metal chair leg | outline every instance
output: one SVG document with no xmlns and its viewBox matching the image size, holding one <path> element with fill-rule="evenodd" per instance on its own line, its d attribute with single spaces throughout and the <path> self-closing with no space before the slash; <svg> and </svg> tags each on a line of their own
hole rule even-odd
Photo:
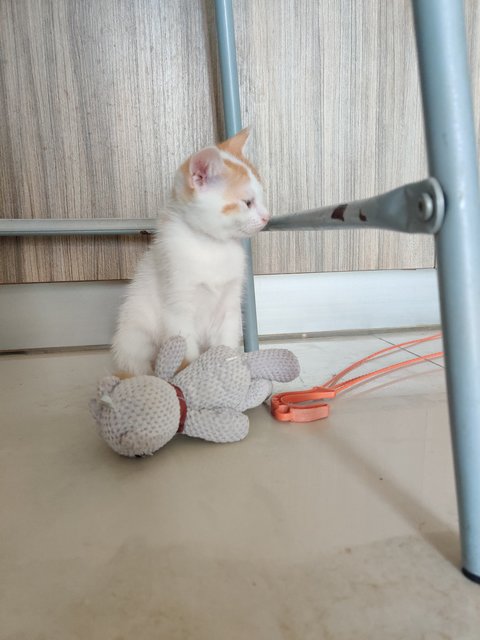
<svg viewBox="0 0 480 640">
<path fill-rule="evenodd" d="M 462 549 L 463 572 L 470 579 L 480 583 L 480 202 L 476 146 L 467 54 L 463 0 L 413 0 L 418 56 L 419 61 L 430 174 L 439 180 L 445 194 L 446 210 L 444 223 L 437 236 L 438 270 L 442 320 L 445 344 L 447 383 Z"/>
<path fill-rule="evenodd" d="M 242 130 L 236 55 L 232 0 L 215 0 L 215 10 L 218 50 L 220 66 L 225 127 L 225 132 L 227 139 Z M 250 239 L 243 242 L 246 255 L 246 276 L 244 298 L 242 309 L 243 323 L 243 334 L 245 351 L 254 351 L 259 349 L 254 284 L 252 255 Z"/>
</svg>

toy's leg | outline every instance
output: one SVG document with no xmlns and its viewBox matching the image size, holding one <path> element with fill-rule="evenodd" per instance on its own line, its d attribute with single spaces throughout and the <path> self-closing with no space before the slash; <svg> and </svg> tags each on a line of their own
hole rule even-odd
<svg viewBox="0 0 480 640">
<path fill-rule="evenodd" d="M 475 134 L 469 78 L 463 4 L 463 0 L 413 0 L 430 172 L 440 183 L 445 193 L 446 205 L 445 221 L 437 237 L 439 287 L 445 346 L 448 395 L 455 469 L 464 573 L 472 580 L 480 583 L 480 204 Z"/>
<path fill-rule="evenodd" d="M 239 94 L 232 3 L 232 0 L 215 0 L 215 7 L 217 38 L 220 67 L 226 137 L 229 138 L 242 130 Z M 247 268 L 244 300 L 242 309 L 243 321 L 243 333 L 245 352 L 258 350 L 258 334 L 251 245 L 250 240 L 244 240 Z"/>
<path fill-rule="evenodd" d="M 193 437 L 200 438 L 207 441 L 219 443 L 227 443 L 240 441 L 248 435 L 249 427 L 249 421 L 247 416 L 240 412 L 230 409 L 188 409 L 187 416 L 183 433 L 188 436 Z"/>
<path fill-rule="evenodd" d="M 260 379 L 252 381 L 247 394 L 242 405 L 239 407 L 239 411 L 245 411 L 249 409 L 257 407 L 261 404 L 271 395 L 273 386 L 271 380 Z"/>
</svg>

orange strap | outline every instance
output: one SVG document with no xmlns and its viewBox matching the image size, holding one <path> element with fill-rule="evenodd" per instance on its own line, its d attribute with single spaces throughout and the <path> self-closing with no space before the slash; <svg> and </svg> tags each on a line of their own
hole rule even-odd
<svg viewBox="0 0 480 640">
<path fill-rule="evenodd" d="M 337 394 L 371 378 L 386 374 L 392 371 L 415 364 L 444 356 L 442 352 L 437 352 L 417 357 L 388 366 L 369 373 L 352 378 L 343 382 L 339 382 L 345 375 L 369 361 L 382 356 L 389 352 L 440 338 L 443 334 L 439 333 L 434 335 L 391 346 L 371 354 L 347 367 L 339 373 L 335 375 L 323 385 L 302 391 L 285 392 L 274 395 L 271 400 L 271 413 L 277 420 L 292 422 L 308 422 L 325 418 L 329 415 L 329 405 L 324 402 L 314 402 L 319 400 L 334 399 Z"/>
</svg>

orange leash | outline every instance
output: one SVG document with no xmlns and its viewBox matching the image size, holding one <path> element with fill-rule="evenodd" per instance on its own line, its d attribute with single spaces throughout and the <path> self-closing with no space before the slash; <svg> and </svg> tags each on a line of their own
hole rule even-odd
<svg viewBox="0 0 480 640">
<path fill-rule="evenodd" d="M 391 346 L 373 353 L 350 365 L 334 376 L 323 385 L 302 391 L 285 392 L 274 395 L 271 400 L 271 413 L 277 420 L 297 423 L 314 421 L 328 417 L 330 408 L 328 403 L 315 401 L 335 398 L 337 394 L 371 378 L 386 374 L 392 371 L 415 364 L 444 356 L 441 351 L 414 358 L 387 366 L 369 373 L 365 374 L 340 382 L 344 376 L 367 362 L 382 356 L 389 352 L 408 346 L 413 346 L 425 342 L 441 338 L 442 333 L 437 334 Z"/>
</svg>

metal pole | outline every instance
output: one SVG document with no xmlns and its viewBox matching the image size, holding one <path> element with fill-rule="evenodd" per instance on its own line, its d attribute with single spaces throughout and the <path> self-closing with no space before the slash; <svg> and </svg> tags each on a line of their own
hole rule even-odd
<svg viewBox="0 0 480 640">
<path fill-rule="evenodd" d="M 462 549 L 463 572 L 470 579 L 480 583 L 480 202 L 475 131 L 469 78 L 463 0 L 413 0 L 417 44 L 421 81 L 430 174 L 439 180 L 445 194 L 446 206 L 445 221 L 437 237 L 438 271 L 442 320 L 445 344 L 447 383 Z"/>
<path fill-rule="evenodd" d="M 225 129 L 226 138 L 232 137 L 242 129 L 236 55 L 234 25 L 232 4 L 231 0 L 215 0 L 215 12 L 218 50 L 221 76 Z M 242 308 L 243 322 L 243 334 L 245 351 L 254 351 L 259 349 L 252 257 L 251 244 L 250 239 L 243 242 L 246 255 L 246 270 L 245 295 Z"/>
<path fill-rule="evenodd" d="M 95 218 L 91 219 L 40 219 L 0 219 L 0 237 L 17 236 L 40 236 L 107 235 L 118 235 L 153 234 L 156 230 L 156 219 L 152 218 L 146 219 Z"/>
</svg>

